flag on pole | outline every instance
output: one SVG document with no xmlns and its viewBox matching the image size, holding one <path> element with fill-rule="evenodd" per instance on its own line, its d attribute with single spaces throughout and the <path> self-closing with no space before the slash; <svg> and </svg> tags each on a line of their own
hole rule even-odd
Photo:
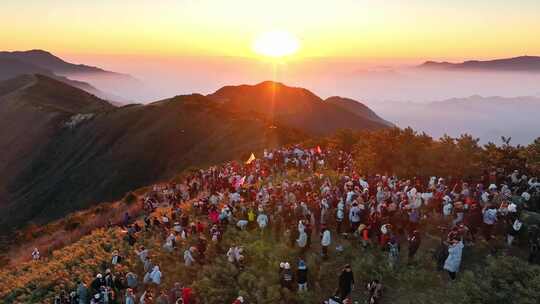
<svg viewBox="0 0 540 304">
<path fill-rule="evenodd" d="M 320 155 L 322 152 L 322 151 L 320 147 L 321 146 L 317 146 L 317 151 Z"/>
<path fill-rule="evenodd" d="M 249 164 L 252 162 L 257 158 L 255 156 L 252 152 L 251 155 L 247 161 L 244 163 Z"/>
<path fill-rule="evenodd" d="M 240 188 L 241 187 L 242 187 L 245 182 L 246 178 L 246 176 L 242 176 L 244 177 L 237 179 L 237 180 L 234 186 L 235 186 L 236 189 Z"/>
</svg>

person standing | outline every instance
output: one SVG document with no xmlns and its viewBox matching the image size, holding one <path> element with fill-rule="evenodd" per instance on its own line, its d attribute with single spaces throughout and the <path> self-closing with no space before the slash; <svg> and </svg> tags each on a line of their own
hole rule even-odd
<svg viewBox="0 0 540 304">
<path fill-rule="evenodd" d="M 486 207 L 483 212 L 483 223 L 484 237 L 486 241 L 490 241 L 492 237 L 493 229 L 494 228 L 497 221 L 497 210 L 495 206 L 493 205 L 489 205 L 491 206 Z"/>
<path fill-rule="evenodd" d="M 448 271 L 451 280 L 455 280 L 456 276 L 460 266 L 462 257 L 462 253 L 464 246 L 462 241 L 456 240 L 452 240 L 448 248 L 448 256 L 444 264 L 444 269 Z"/>
<path fill-rule="evenodd" d="M 136 302 L 136 298 L 133 289 L 129 288 L 126 290 L 125 299 L 125 304 L 135 304 Z"/>
<path fill-rule="evenodd" d="M 297 275 L 298 293 L 302 292 L 307 291 L 307 281 L 308 271 L 306 263 L 301 259 L 299 262 L 298 266 Z"/>
<path fill-rule="evenodd" d="M 34 248 L 34 249 L 31 255 L 32 255 L 32 259 L 35 260 L 35 261 L 40 259 L 40 253 L 38 249 L 39 248 Z"/>
<path fill-rule="evenodd" d="M 418 230 L 414 230 L 411 235 L 408 239 L 408 263 L 410 264 L 412 261 L 416 253 L 420 246 L 421 242 L 421 238 L 420 234 Z"/>
<path fill-rule="evenodd" d="M 340 298 L 342 300 L 346 299 L 354 288 L 354 276 L 350 265 L 348 264 L 346 265 L 345 265 L 340 275 L 339 276 L 339 281 L 338 294 L 337 294 Z"/>
<path fill-rule="evenodd" d="M 392 236 L 389 242 L 388 243 L 388 259 L 390 267 L 394 270 L 396 269 L 399 263 L 400 250 L 400 246 L 396 236 Z"/>
<path fill-rule="evenodd" d="M 297 240 L 296 239 L 297 244 L 300 249 L 300 256 L 302 257 L 305 255 L 307 243 L 307 238 L 308 238 L 306 233 L 303 228 L 300 230 L 299 231 L 299 236 Z"/>
<path fill-rule="evenodd" d="M 293 274 L 290 268 L 290 264 L 287 262 L 286 261 L 283 265 L 283 269 L 281 271 L 281 284 L 283 288 L 286 288 L 290 290 L 292 289 L 293 275 Z"/>
<path fill-rule="evenodd" d="M 328 257 L 328 247 L 330 246 L 331 242 L 331 235 L 330 230 L 326 227 L 323 228 L 323 229 L 321 241 L 322 251 L 322 256 L 325 261 Z"/>
<path fill-rule="evenodd" d="M 79 300 L 79 304 L 87 304 L 88 302 L 88 294 L 89 292 L 87 287 L 85 283 L 81 281 L 78 284 L 76 292 Z"/>
<path fill-rule="evenodd" d="M 344 220 L 345 212 L 345 204 L 343 203 L 343 199 L 341 199 L 338 204 L 336 214 L 336 223 L 338 236 L 341 235 L 342 229 L 342 225 Z"/>
<path fill-rule="evenodd" d="M 350 210 L 349 211 L 349 219 L 351 226 L 351 232 L 355 232 L 360 224 L 361 218 L 361 210 L 356 201 L 354 201 Z"/>
<path fill-rule="evenodd" d="M 193 256 L 193 252 L 195 251 L 195 247 L 190 247 L 184 251 L 184 260 L 185 266 L 191 266 L 195 263 L 195 259 Z"/>
</svg>

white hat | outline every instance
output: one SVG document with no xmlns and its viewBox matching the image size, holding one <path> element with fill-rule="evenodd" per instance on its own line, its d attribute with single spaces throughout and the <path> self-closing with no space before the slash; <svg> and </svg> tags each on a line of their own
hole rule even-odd
<svg viewBox="0 0 540 304">
<path fill-rule="evenodd" d="M 494 184 L 490 184 L 488 188 L 490 190 L 496 190 L 497 188 L 498 187 Z"/>
<path fill-rule="evenodd" d="M 511 213 L 517 212 L 517 205 L 513 203 L 511 203 L 507 208 L 508 212 L 513 212 Z"/>
<path fill-rule="evenodd" d="M 287 261 L 284 265 L 284 269 L 290 269 L 290 265 Z"/>
<path fill-rule="evenodd" d="M 102 278 L 102 275 L 103 274 L 99 273 L 95 276 L 98 278 Z"/>
<path fill-rule="evenodd" d="M 280 262 L 280 268 L 284 268 L 285 267 L 285 263 L 284 262 Z"/>
<path fill-rule="evenodd" d="M 240 297 L 236 297 L 238 298 L 236 299 L 242 303 L 244 302 L 244 300 L 242 296 L 238 296 Z"/>
<path fill-rule="evenodd" d="M 523 192 L 521 196 L 525 201 L 529 201 L 531 197 L 531 195 L 527 192 Z"/>
</svg>

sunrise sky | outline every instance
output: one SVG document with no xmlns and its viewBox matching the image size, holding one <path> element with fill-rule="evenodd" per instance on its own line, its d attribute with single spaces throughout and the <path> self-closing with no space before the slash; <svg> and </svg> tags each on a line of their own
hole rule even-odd
<svg viewBox="0 0 540 304">
<path fill-rule="evenodd" d="M 294 56 L 299 58 L 320 57 L 451 59 L 490 58 L 540 54 L 540 0 L 509 1 L 505 0 L 406 0 L 332 0 L 281 0 L 265 1 L 243 0 L 50 0 L 2 0 L 0 11 L 0 49 L 7 50 L 45 49 L 60 54 L 174 56 L 208 55 L 217 56 L 255 57 L 260 55 L 253 52 L 252 43 L 263 33 L 276 30 L 285 31 L 299 38 L 300 48 Z"/>
</svg>

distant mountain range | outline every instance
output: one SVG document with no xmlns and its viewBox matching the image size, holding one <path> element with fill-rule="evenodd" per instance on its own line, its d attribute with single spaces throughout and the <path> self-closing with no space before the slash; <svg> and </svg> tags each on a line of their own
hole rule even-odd
<svg viewBox="0 0 540 304">
<path fill-rule="evenodd" d="M 267 82 L 251 86 L 227 86 L 207 96 L 197 94 L 177 96 L 145 105 L 137 104 L 117 107 L 104 100 L 49 76 L 41 75 L 26 75 L 0 82 L 0 173 L 0 230 L 17 227 L 30 221 L 42 223 L 98 202 L 119 199 L 127 191 L 171 177 L 185 169 L 246 157 L 252 152 L 263 148 L 297 142 L 316 136 L 328 134 L 340 128 L 367 129 L 385 128 L 390 125 L 362 104 L 336 97 L 325 101 L 306 89 L 289 87 L 279 83 Z"/>
<path fill-rule="evenodd" d="M 114 94 L 102 90 L 85 80 L 88 79 L 107 79 L 107 81 L 115 83 L 119 85 L 131 85 L 136 86 L 139 82 L 129 75 L 109 71 L 96 67 L 80 64 L 75 64 L 67 62 L 49 52 L 42 50 L 32 50 L 28 51 L 20 51 L 8 52 L 4 51 L 0 52 L 0 80 L 4 80 L 26 74 L 38 74 L 45 75 L 86 91 L 99 97 L 112 101 L 125 102 L 125 99 Z"/>
<path fill-rule="evenodd" d="M 475 71 L 496 71 L 503 72 L 501 71 L 520 72 L 540 72 L 540 56 L 521 56 L 519 57 L 491 60 L 484 61 L 472 60 L 458 63 L 427 61 L 418 67 L 420 68 L 446 70 L 457 70 L 461 71 L 466 70 Z"/>
</svg>

